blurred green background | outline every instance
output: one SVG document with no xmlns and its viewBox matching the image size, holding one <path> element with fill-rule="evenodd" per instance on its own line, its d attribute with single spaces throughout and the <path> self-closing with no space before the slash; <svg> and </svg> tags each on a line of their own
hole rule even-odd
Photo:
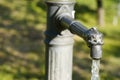
<svg viewBox="0 0 120 80">
<path fill-rule="evenodd" d="M 44 36 L 44 32 L 46 28 L 46 6 L 43 0 L 0 0 L 0 80 L 44 80 L 45 74 L 45 53 Z M 97 26 L 100 31 L 104 34 L 103 57 L 101 61 L 100 75 L 101 79 L 102 80 L 120 80 L 120 28 L 120 16 L 117 16 L 118 8 L 117 10 L 118 0 L 103 0 L 103 4 L 105 21 L 105 26 L 101 27 L 97 25 L 97 15 L 96 8 L 97 10 L 96 0 L 77 0 L 77 2 L 75 6 L 75 12 L 76 10 L 75 16 L 77 20 L 78 20 L 86 26 L 88 26 L 88 28 L 92 27 Z M 77 36 L 75 36 L 74 54 L 73 59 L 73 80 L 90 80 L 91 72 L 90 74 L 91 66 L 91 60 L 89 56 L 89 49 L 86 45 L 86 44 L 82 39 Z M 118 19 L 118 24 L 114 25 L 113 24 L 114 19 Z"/>
</svg>

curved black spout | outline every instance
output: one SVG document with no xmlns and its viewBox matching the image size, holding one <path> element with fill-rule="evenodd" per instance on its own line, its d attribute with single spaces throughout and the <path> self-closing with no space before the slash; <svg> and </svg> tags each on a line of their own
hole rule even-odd
<svg viewBox="0 0 120 80">
<path fill-rule="evenodd" d="M 102 33 L 98 32 L 96 28 L 87 29 L 87 28 L 80 23 L 81 22 L 76 21 L 68 15 L 63 13 L 62 15 L 58 15 L 56 18 L 58 23 L 56 24 L 58 24 L 69 29 L 71 32 L 76 34 L 81 37 L 85 40 L 87 44 L 90 49 L 90 54 L 93 60 L 94 59 L 100 59 L 102 56 L 102 45 L 103 43 L 102 36 L 103 38 Z"/>
</svg>

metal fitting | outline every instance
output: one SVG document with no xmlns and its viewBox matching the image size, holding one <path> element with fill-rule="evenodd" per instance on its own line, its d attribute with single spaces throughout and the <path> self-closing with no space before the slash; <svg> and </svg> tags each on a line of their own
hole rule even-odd
<svg viewBox="0 0 120 80">
<path fill-rule="evenodd" d="M 45 2 L 57 4 L 55 3 L 64 3 L 62 4 L 66 3 L 64 4 L 68 3 L 72 3 L 70 2 L 75 3 L 77 1 L 74 0 L 45 0 Z"/>
<path fill-rule="evenodd" d="M 102 49 L 103 41 L 103 37 L 102 33 L 98 32 L 96 28 L 94 27 L 90 29 L 85 33 L 85 38 L 84 38 L 87 43 L 89 48 L 90 48 L 90 56 L 94 59 L 100 59 L 102 56 Z"/>
</svg>

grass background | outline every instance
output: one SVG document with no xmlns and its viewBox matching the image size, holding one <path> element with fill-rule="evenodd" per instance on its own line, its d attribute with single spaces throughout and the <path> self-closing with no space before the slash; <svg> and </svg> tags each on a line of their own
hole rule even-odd
<svg viewBox="0 0 120 80">
<path fill-rule="evenodd" d="M 46 6 L 43 0 L 0 0 L 0 80 L 44 80 L 45 74 L 45 56 L 44 52 L 45 47 L 44 42 L 44 32 L 46 28 Z M 101 80 L 119 80 L 120 78 L 120 48 L 120 16 L 116 17 L 118 18 L 118 25 L 114 26 L 112 23 L 114 16 L 116 16 L 117 12 L 117 10 L 116 6 L 118 2 L 117 1 L 119 0 L 103 0 L 103 4 L 105 13 L 105 25 L 101 28 L 97 23 L 96 4 L 96 0 L 77 0 L 77 2 L 75 6 L 75 11 L 76 11 L 75 15 L 76 19 L 80 21 L 82 23 L 89 28 L 92 27 L 97 26 L 100 31 L 104 34 L 103 57 L 101 61 L 101 65 L 100 74 Z M 77 36 L 75 36 L 74 52 L 73 59 L 73 80 L 90 80 L 91 72 L 90 74 L 91 66 L 91 60 L 89 56 L 89 48 L 88 48 L 83 40 Z"/>
</svg>

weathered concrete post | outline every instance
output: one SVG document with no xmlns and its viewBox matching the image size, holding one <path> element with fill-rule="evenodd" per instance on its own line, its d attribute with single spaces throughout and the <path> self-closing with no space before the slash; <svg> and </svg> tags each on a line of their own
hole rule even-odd
<svg viewBox="0 0 120 80">
<path fill-rule="evenodd" d="M 46 80 L 72 80 L 72 63 L 73 47 L 74 40 L 73 39 L 73 35 L 69 30 L 62 27 L 62 26 L 60 27 L 59 28 L 55 22 L 55 16 L 60 13 L 63 12 L 64 12 L 64 7 L 68 9 L 68 10 L 71 15 L 71 16 L 75 16 L 73 14 L 74 10 L 72 9 L 74 9 L 74 5 L 75 1 L 73 0 L 46 0 L 47 6 L 48 7 L 47 12 L 47 29 L 45 33 L 46 37 L 45 41 L 46 45 Z M 61 8 L 61 6 L 63 10 L 59 11 Z"/>
</svg>

